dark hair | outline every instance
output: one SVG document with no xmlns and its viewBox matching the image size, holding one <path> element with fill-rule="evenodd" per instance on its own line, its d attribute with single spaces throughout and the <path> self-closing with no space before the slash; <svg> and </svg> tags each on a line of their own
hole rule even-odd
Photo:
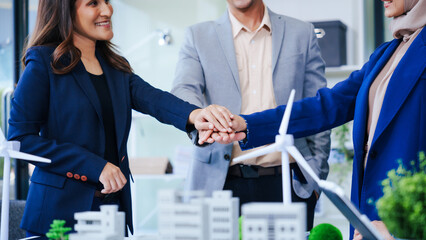
<svg viewBox="0 0 426 240">
<path fill-rule="evenodd" d="M 53 72 L 57 74 L 65 74 L 70 72 L 78 63 L 81 57 L 81 51 L 73 45 L 73 21 L 75 18 L 75 4 L 76 0 L 40 0 L 39 3 L 37 17 L 34 31 L 27 45 L 24 49 L 24 53 L 22 61 L 25 66 L 26 50 L 29 48 L 35 46 L 54 46 L 55 48 L 52 57 L 51 67 L 53 68 Z M 119 70 L 130 73 L 132 72 L 130 65 L 124 58 L 117 53 L 115 45 L 108 41 L 97 41 L 96 46 L 97 49 L 110 65 Z M 63 57 L 69 58 L 68 64 L 64 65 Z"/>
</svg>

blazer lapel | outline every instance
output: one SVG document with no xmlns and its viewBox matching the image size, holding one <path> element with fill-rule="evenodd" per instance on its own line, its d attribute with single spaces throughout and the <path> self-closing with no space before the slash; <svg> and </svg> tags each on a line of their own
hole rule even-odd
<svg viewBox="0 0 426 240">
<path fill-rule="evenodd" d="M 426 66 L 426 40 L 426 31 L 424 28 L 422 31 L 413 42 L 399 63 L 390 80 L 386 91 L 374 136 L 372 146 L 390 123 L 397 113 L 409 95 L 411 91 L 418 81 Z"/>
<path fill-rule="evenodd" d="M 373 68 L 363 81 L 357 96 L 355 109 L 354 116 L 354 120 L 353 133 L 357 132 L 353 136 L 355 155 L 355 157 L 360 161 L 357 163 L 362 164 L 363 155 L 364 149 L 364 144 L 368 112 L 368 99 L 370 86 L 376 77 L 380 72 L 387 62 L 399 44 L 399 40 L 394 40 L 384 51 L 384 53 L 379 55 L 380 57 L 376 61 L 370 60 L 375 63 Z"/>
<path fill-rule="evenodd" d="M 280 54 L 284 36 L 285 24 L 284 20 L 280 15 L 276 14 L 270 10 L 269 11 L 269 7 L 268 10 L 272 27 L 272 72 L 274 72 L 275 67 L 277 63 L 279 55 Z"/>
<path fill-rule="evenodd" d="M 233 75 L 236 84 L 239 92 L 241 92 L 240 89 L 239 75 L 237 63 L 235 53 L 234 43 L 232 31 L 232 27 L 229 19 L 228 10 L 221 18 L 217 20 L 216 29 L 217 35 L 224 54 L 227 60 Z"/>
<path fill-rule="evenodd" d="M 112 106 L 114 117 L 115 126 L 117 143 L 117 147 L 120 151 L 120 147 L 124 139 L 125 129 L 127 118 L 127 114 L 126 91 L 124 83 L 125 79 L 124 78 L 125 74 L 116 69 L 112 68 L 97 52 L 97 57 L 101 65 L 106 79 L 112 102 Z"/>
<path fill-rule="evenodd" d="M 72 73 L 77 82 L 80 86 L 90 101 L 94 108 L 99 118 L 101 124 L 103 125 L 102 115 L 100 102 L 95 89 L 91 82 L 90 77 L 81 61 L 79 61 Z"/>
</svg>

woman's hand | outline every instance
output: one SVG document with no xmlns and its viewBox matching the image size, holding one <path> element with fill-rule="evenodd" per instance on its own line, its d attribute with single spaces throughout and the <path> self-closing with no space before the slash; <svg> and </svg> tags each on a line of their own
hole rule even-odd
<svg viewBox="0 0 426 240">
<path fill-rule="evenodd" d="M 236 115 L 233 119 L 232 124 L 232 132 L 222 132 L 214 131 L 214 129 L 198 129 L 199 131 L 199 140 L 198 142 L 200 145 L 206 142 L 209 143 L 217 142 L 223 144 L 228 144 L 233 142 L 234 141 L 238 141 L 242 140 L 247 137 L 246 136 L 246 132 L 244 132 L 247 128 L 245 120 L 240 116 Z"/>
<path fill-rule="evenodd" d="M 378 221 L 374 220 L 376 221 L 372 221 L 373 226 L 377 229 L 380 234 L 381 235 L 387 240 L 395 240 L 391 235 L 387 229 L 385 225 L 382 221 Z M 355 228 L 353 240 L 359 240 L 363 239 L 363 237 Z"/>
<path fill-rule="evenodd" d="M 124 187 L 127 182 L 127 180 L 119 168 L 113 164 L 108 162 L 105 166 L 100 175 L 99 180 L 103 185 L 104 187 L 105 188 L 101 190 L 101 193 L 106 194 L 107 194 L 119 191 Z"/>
<path fill-rule="evenodd" d="M 189 119 L 189 124 L 193 124 L 197 130 L 211 130 L 223 132 L 232 132 L 231 128 L 232 124 L 233 115 L 227 108 L 217 105 L 209 105 L 208 107 L 201 109 L 197 109 L 191 112 Z"/>
</svg>

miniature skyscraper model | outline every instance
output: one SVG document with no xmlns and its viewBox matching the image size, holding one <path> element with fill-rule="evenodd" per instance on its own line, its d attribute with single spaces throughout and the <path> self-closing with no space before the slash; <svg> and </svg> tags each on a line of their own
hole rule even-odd
<svg viewBox="0 0 426 240">
<path fill-rule="evenodd" d="M 158 193 L 158 199 L 159 213 L 158 217 L 159 225 L 159 238 L 163 240 L 177 240 L 181 239 L 202 240 L 238 240 L 239 235 L 238 228 L 238 219 L 239 199 L 232 197 L 232 191 L 221 191 L 213 192 L 212 198 L 205 198 L 201 191 L 185 192 L 185 196 L 181 193 L 171 190 L 163 190 Z M 188 198 L 188 202 L 183 200 Z"/>
<path fill-rule="evenodd" d="M 304 203 L 283 204 L 279 203 L 250 203 L 242 205 L 243 225 L 242 233 L 243 240 L 255 240 L 284 239 L 301 240 L 306 239 L 305 233 L 306 225 L 306 208 Z"/>
<path fill-rule="evenodd" d="M 291 204 L 291 189 L 290 178 L 289 157 L 287 151 L 287 147 L 293 146 L 294 142 L 293 136 L 286 134 L 287 130 L 293 103 L 295 92 L 294 88 L 290 94 L 290 95 L 283 117 L 279 130 L 279 134 L 276 137 L 275 143 L 268 146 L 257 151 L 252 152 L 236 158 L 235 157 L 234 162 L 238 162 L 244 160 L 256 157 L 270 153 L 278 151 L 282 151 L 282 176 L 283 198 L 283 204 Z"/>
<path fill-rule="evenodd" d="M 159 210 L 158 223 L 160 238 L 164 240 L 189 239 L 196 240 L 204 240 L 208 239 L 208 235 L 206 223 L 207 221 L 207 208 L 204 202 L 204 194 L 199 191 L 189 192 L 190 196 L 188 202 L 184 202 L 184 198 L 183 194 L 174 190 L 163 190 L 158 192 L 158 204 Z"/>
<path fill-rule="evenodd" d="M 91 211 L 76 213 L 74 215 L 75 219 L 77 222 L 74 227 L 77 233 L 70 234 L 70 240 L 123 240 L 125 235 L 125 212 L 118 212 L 118 205 L 100 205 L 100 212 Z"/>
<path fill-rule="evenodd" d="M 238 212 L 239 208 L 239 199 L 235 197 L 232 197 L 232 191 L 214 191 L 212 197 L 205 200 L 208 208 L 208 225 L 210 240 L 239 240 L 239 227 L 238 220 L 239 216 Z"/>
<path fill-rule="evenodd" d="M 48 159 L 20 152 L 19 151 L 20 147 L 20 143 L 17 141 L 7 141 L 4 136 L 3 132 L 0 129 L 0 157 L 4 157 L 4 165 L 2 199 L 1 227 L 1 240 L 8 240 L 9 226 L 9 204 L 10 196 L 9 198 L 10 175 L 10 158 L 26 160 L 37 162 L 49 163 L 52 161 Z"/>
</svg>

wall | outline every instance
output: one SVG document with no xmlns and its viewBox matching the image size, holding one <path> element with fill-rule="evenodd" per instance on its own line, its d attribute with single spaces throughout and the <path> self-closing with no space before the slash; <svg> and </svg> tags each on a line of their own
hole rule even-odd
<svg viewBox="0 0 426 240">
<path fill-rule="evenodd" d="M 126 57 L 137 74 L 152 85 L 166 91 L 170 91 L 174 76 L 175 68 L 178 58 L 178 53 L 184 37 L 184 29 L 189 26 L 198 22 L 217 19 L 226 10 L 226 1 L 208 0 L 132 0 L 116 0 L 111 2 L 114 8 L 113 25 L 115 35 L 113 41 L 119 48 L 122 54 Z M 128 146 L 130 157 L 167 157 L 173 161 L 177 147 L 192 145 L 186 133 L 182 132 L 171 126 L 162 124 L 150 116 L 135 113 Z M 155 30 L 163 30 L 168 28 L 172 37 L 172 45 L 158 46 L 159 35 Z"/>
</svg>

